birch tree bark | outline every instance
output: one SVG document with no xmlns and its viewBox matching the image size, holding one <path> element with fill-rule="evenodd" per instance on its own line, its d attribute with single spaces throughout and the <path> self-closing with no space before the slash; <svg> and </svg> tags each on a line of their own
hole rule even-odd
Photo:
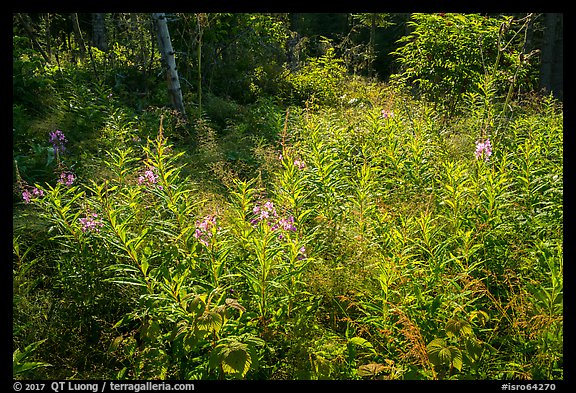
<svg viewBox="0 0 576 393">
<path fill-rule="evenodd" d="M 163 63 L 166 68 L 166 76 L 168 85 L 168 89 L 171 102 L 174 108 L 184 115 L 185 113 L 183 102 L 182 92 L 176 65 L 173 47 L 172 46 L 165 14 L 163 13 L 153 13 L 152 16 L 157 34 L 159 49 Z"/>
</svg>

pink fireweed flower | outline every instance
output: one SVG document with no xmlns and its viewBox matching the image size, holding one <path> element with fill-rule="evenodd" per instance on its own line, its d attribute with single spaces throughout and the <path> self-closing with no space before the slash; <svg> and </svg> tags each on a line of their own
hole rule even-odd
<svg viewBox="0 0 576 393">
<path fill-rule="evenodd" d="M 294 163 L 294 165 L 300 169 L 304 169 L 306 165 L 305 164 L 303 161 L 299 160 L 295 160 Z"/>
<path fill-rule="evenodd" d="M 265 203 L 261 203 L 254 206 L 253 211 L 255 217 L 250 220 L 251 225 L 258 225 L 261 221 L 268 226 L 272 232 L 280 229 L 284 231 L 296 231 L 297 229 L 294 223 L 294 217 L 291 216 L 280 218 L 279 217 L 272 201 L 266 201 Z M 279 233 L 277 238 L 282 239 L 284 238 L 284 233 Z"/>
<path fill-rule="evenodd" d="M 216 216 L 210 215 L 206 217 L 201 221 L 196 221 L 196 228 L 193 236 L 201 243 L 205 246 L 208 247 L 209 244 L 208 241 L 213 235 L 212 228 L 216 227 Z"/>
<path fill-rule="evenodd" d="M 86 215 L 86 217 L 82 218 L 79 219 L 81 226 L 81 230 L 85 233 L 90 231 L 99 232 L 100 232 L 100 227 L 102 227 L 103 223 L 95 219 L 99 216 L 95 213 L 90 214 L 92 215 Z"/>
<path fill-rule="evenodd" d="M 251 224 L 256 224 L 261 221 L 264 221 L 269 224 L 270 218 L 277 218 L 277 213 L 272 201 L 268 201 L 263 204 L 258 205 L 254 205 L 253 212 L 256 217 L 251 220 Z"/>
<path fill-rule="evenodd" d="M 62 172 L 58 181 L 58 183 L 63 184 L 67 186 L 71 186 L 74 182 L 75 181 L 75 177 L 73 173 L 69 172 Z"/>
<path fill-rule="evenodd" d="M 152 167 L 146 170 L 145 170 L 143 174 L 138 177 L 138 184 L 141 185 L 145 184 L 146 185 L 152 185 L 157 183 L 158 181 L 159 176 L 155 173 L 155 168 Z"/>
<path fill-rule="evenodd" d="M 22 197 L 26 204 L 30 203 L 34 197 L 43 197 L 44 195 L 44 191 L 35 187 L 34 188 L 28 189 L 24 189 L 24 191 L 22 191 Z"/>
<path fill-rule="evenodd" d="M 32 195 L 28 190 L 24 190 L 22 193 L 22 197 L 26 204 L 30 203 Z"/>
<path fill-rule="evenodd" d="M 279 227 L 287 231 L 296 231 L 297 229 L 295 225 L 294 224 L 294 218 L 295 217 L 291 216 L 286 219 L 280 219 L 278 222 Z"/>
<path fill-rule="evenodd" d="M 393 117 L 394 115 L 393 111 L 391 110 L 382 109 L 381 113 L 381 117 L 385 119 L 387 119 Z"/>
<path fill-rule="evenodd" d="M 41 197 L 45 195 L 44 194 L 43 190 L 37 189 L 39 188 L 34 187 L 32 190 L 32 194 L 35 196 Z"/>
<path fill-rule="evenodd" d="M 481 159 L 479 158 L 484 157 L 485 161 L 488 161 L 489 157 L 492 153 L 492 148 L 491 143 L 489 139 L 486 139 L 484 142 L 480 141 L 480 140 L 476 142 L 476 148 L 475 155 L 476 159 Z"/>
<path fill-rule="evenodd" d="M 272 201 L 267 201 L 263 206 L 266 210 L 270 212 L 274 212 L 274 216 L 275 214 L 275 209 Z"/>
<path fill-rule="evenodd" d="M 57 130 L 49 133 L 49 141 L 52 143 L 55 153 L 63 153 L 65 150 L 65 144 L 67 140 L 64 134 L 61 130 Z"/>
</svg>

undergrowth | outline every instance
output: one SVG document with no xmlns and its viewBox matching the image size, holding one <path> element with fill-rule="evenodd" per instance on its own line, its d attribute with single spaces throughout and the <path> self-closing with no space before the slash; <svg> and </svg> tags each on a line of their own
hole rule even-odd
<svg viewBox="0 0 576 393">
<path fill-rule="evenodd" d="M 285 81 L 294 88 L 282 97 L 262 97 L 248 104 L 205 94 L 202 116 L 185 118 L 150 99 L 147 105 L 81 73 L 82 68 L 37 70 L 32 60 L 20 60 L 19 68 L 39 71 L 33 78 L 18 75 L 19 99 L 14 101 L 13 296 L 13 376 L 34 379 L 528 379 L 563 379 L 563 108 L 553 97 L 526 94 L 513 101 L 504 100 L 487 73 L 474 90 L 450 98 L 448 118 L 437 103 L 417 99 L 398 87 L 347 76 L 331 50 Z M 40 94 L 36 97 L 28 93 L 31 83 Z M 330 79 L 320 86 L 314 76 Z"/>
</svg>

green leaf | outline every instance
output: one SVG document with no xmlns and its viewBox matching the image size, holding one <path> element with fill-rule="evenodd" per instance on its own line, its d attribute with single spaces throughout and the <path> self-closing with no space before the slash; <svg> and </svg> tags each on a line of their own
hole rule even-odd
<svg viewBox="0 0 576 393">
<path fill-rule="evenodd" d="M 480 358 L 483 352 L 483 346 L 481 341 L 473 337 L 471 337 L 465 340 L 466 354 L 471 362 L 473 363 L 477 362 Z"/>
<path fill-rule="evenodd" d="M 196 319 L 196 326 L 200 329 L 204 329 L 210 331 L 215 331 L 215 332 L 219 331 L 223 324 L 223 320 L 222 315 L 215 311 L 206 312 Z"/>
<path fill-rule="evenodd" d="M 48 367 L 53 365 L 48 363 L 39 361 L 33 362 L 23 362 L 26 358 L 30 356 L 33 352 L 37 350 L 40 345 L 44 343 L 46 339 L 35 342 L 25 347 L 23 351 L 20 351 L 20 349 L 16 349 L 13 353 L 13 376 L 17 376 L 23 373 L 42 367 Z"/>
<path fill-rule="evenodd" d="M 451 357 L 452 358 L 451 362 L 451 366 L 455 368 L 459 371 L 461 372 L 462 370 L 463 361 L 462 356 L 462 352 L 457 348 L 453 346 L 452 346 L 448 349 L 450 349 Z"/>
<path fill-rule="evenodd" d="M 452 338 L 458 335 L 467 336 L 472 334 L 472 328 L 470 322 L 459 318 L 453 318 L 448 321 L 445 327 L 446 333 L 448 337 Z"/>
<path fill-rule="evenodd" d="M 378 363 L 371 363 L 369 364 L 363 365 L 358 368 L 357 371 L 358 376 L 365 377 L 374 377 L 386 370 L 386 366 L 383 365 Z"/>
<path fill-rule="evenodd" d="M 145 281 L 139 278 L 133 277 L 122 277 L 118 278 L 114 278 L 106 279 L 104 281 L 118 284 L 122 284 L 138 286 L 146 287 L 147 286 Z"/>
<path fill-rule="evenodd" d="M 231 298 L 227 298 L 225 301 L 226 305 L 230 307 L 234 308 L 242 312 L 244 312 L 247 310 L 235 299 Z"/>
<path fill-rule="evenodd" d="M 220 365 L 224 373 L 233 375 L 243 378 L 249 370 L 252 363 L 252 357 L 249 352 L 246 344 L 236 340 L 237 339 L 223 339 L 214 349 L 210 355 L 209 364 L 213 368 Z"/>
<path fill-rule="evenodd" d="M 240 374 L 243 378 L 249 370 L 251 365 L 252 361 L 250 354 L 243 348 L 238 347 L 228 351 L 226 355 L 221 364 L 222 368 L 225 373 L 236 374 Z"/>
<path fill-rule="evenodd" d="M 451 359 L 450 351 L 447 348 L 446 344 L 444 340 L 440 338 L 436 338 L 430 342 L 427 346 L 427 350 L 429 358 L 432 363 L 437 366 L 448 365 Z M 447 358 L 448 364 L 446 361 Z"/>
<path fill-rule="evenodd" d="M 13 364 L 13 376 L 17 376 L 28 371 L 29 371 L 42 367 L 48 367 L 52 366 L 51 364 L 43 362 L 24 362 L 26 363 L 18 364 Z"/>
<path fill-rule="evenodd" d="M 192 314 L 196 317 L 202 315 L 206 308 L 206 304 L 205 303 L 200 296 L 196 295 L 194 299 L 188 303 L 187 307 L 187 311 L 191 314 Z"/>
<path fill-rule="evenodd" d="M 355 336 L 357 337 L 355 337 L 349 339 L 349 343 L 350 343 L 363 348 L 373 348 L 372 344 L 364 338 Z"/>
<path fill-rule="evenodd" d="M 452 364 L 451 363 L 452 359 L 452 355 L 451 351 L 449 347 L 443 347 L 438 351 L 437 355 L 438 361 L 439 359 L 439 364 L 444 365 Z"/>
</svg>

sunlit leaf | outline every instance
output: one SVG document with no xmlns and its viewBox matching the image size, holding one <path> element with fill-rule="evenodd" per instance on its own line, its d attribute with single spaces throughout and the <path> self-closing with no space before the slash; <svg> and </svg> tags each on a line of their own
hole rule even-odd
<svg viewBox="0 0 576 393">
<path fill-rule="evenodd" d="M 368 341 L 365 339 L 361 337 L 354 337 L 350 339 L 349 342 L 350 343 L 357 346 L 361 348 L 368 349 L 373 349 L 373 345 Z"/>
<path fill-rule="evenodd" d="M 235 374 L 239 373 L 243 378 L 249 370 L 251 365 L 252 361 L 250 354 L 243 348 L 236 348 L 227 352 L 224 358 L 221 363 L 223 371 L 227 373 Z"/>
<path fill-rule="evenodd" d="M 462 371 L 462 366 L 463 362 L 462 353 L 459 349 L 453 346 L 452 346 L 448 349 L 450 349 L 451 357 L 451 365 L 459 371 Z"/>
<path fill-rule="evenodd" d="M 222 326 L 223 322 L 222 315 L 215 311 L 207 311 L 196 319 L 197 328 L 215 332 L 219 331 Z"/>
<path fill-rule="evenodd" d="M 235 375 L 243 378 L 249 370 L 252 363 L 252 358 L 248 350 L 248 346 L 245 344 L 234 339 L 228 339 L 216 346 L 212 352 L 209 359 L 210 365 L 213 368 L 220 366 L 225 373 Z"/>
<path fill-rule="evenodd" d="M 205 310 L 206 306 L 205 303 L 200 296 L 197 295 L 194 299 L 189 302 L 187 306 L 187 311 L 191 314 L 198 316 L 202 314 Z"/>
<path fill-rule="evenodd" d="M 236 299 L 228 298 L 225 301 L 226 305 L 230 307 L 234 308 L 242 312 L 246 311 L 246 310 Z"/>
<path fill-rule="evenodd" d="M 463 319 L 457 318 L 453 318 L 448 321 L 445 328 L 446 334 L 450 337 L 454 337 L 460 335 L 468 335 L 472 334 L 472 328 L 470 322 Z"/>
<path fill-rule="evenodd" d="M 364 377 L 373 377 L 384 371 L 387 367 L 383 365 L 378 363 L 371 363 L 369 364 L 363 365 L 358 368 L 357 372 L 359 376 Z"/>
<path fill-rule="evenodd" d="M 444 340 L 440 338 L 436 338 L 430 342 L 427 346 L 427 350 L 429 357 L 430 361 L 435 365 L 439 366 L 449 364 L 451 359 L 450 352 L 447 348 Z M 447 358 L 448 364 L 446 361 Z"/>
</svg>

